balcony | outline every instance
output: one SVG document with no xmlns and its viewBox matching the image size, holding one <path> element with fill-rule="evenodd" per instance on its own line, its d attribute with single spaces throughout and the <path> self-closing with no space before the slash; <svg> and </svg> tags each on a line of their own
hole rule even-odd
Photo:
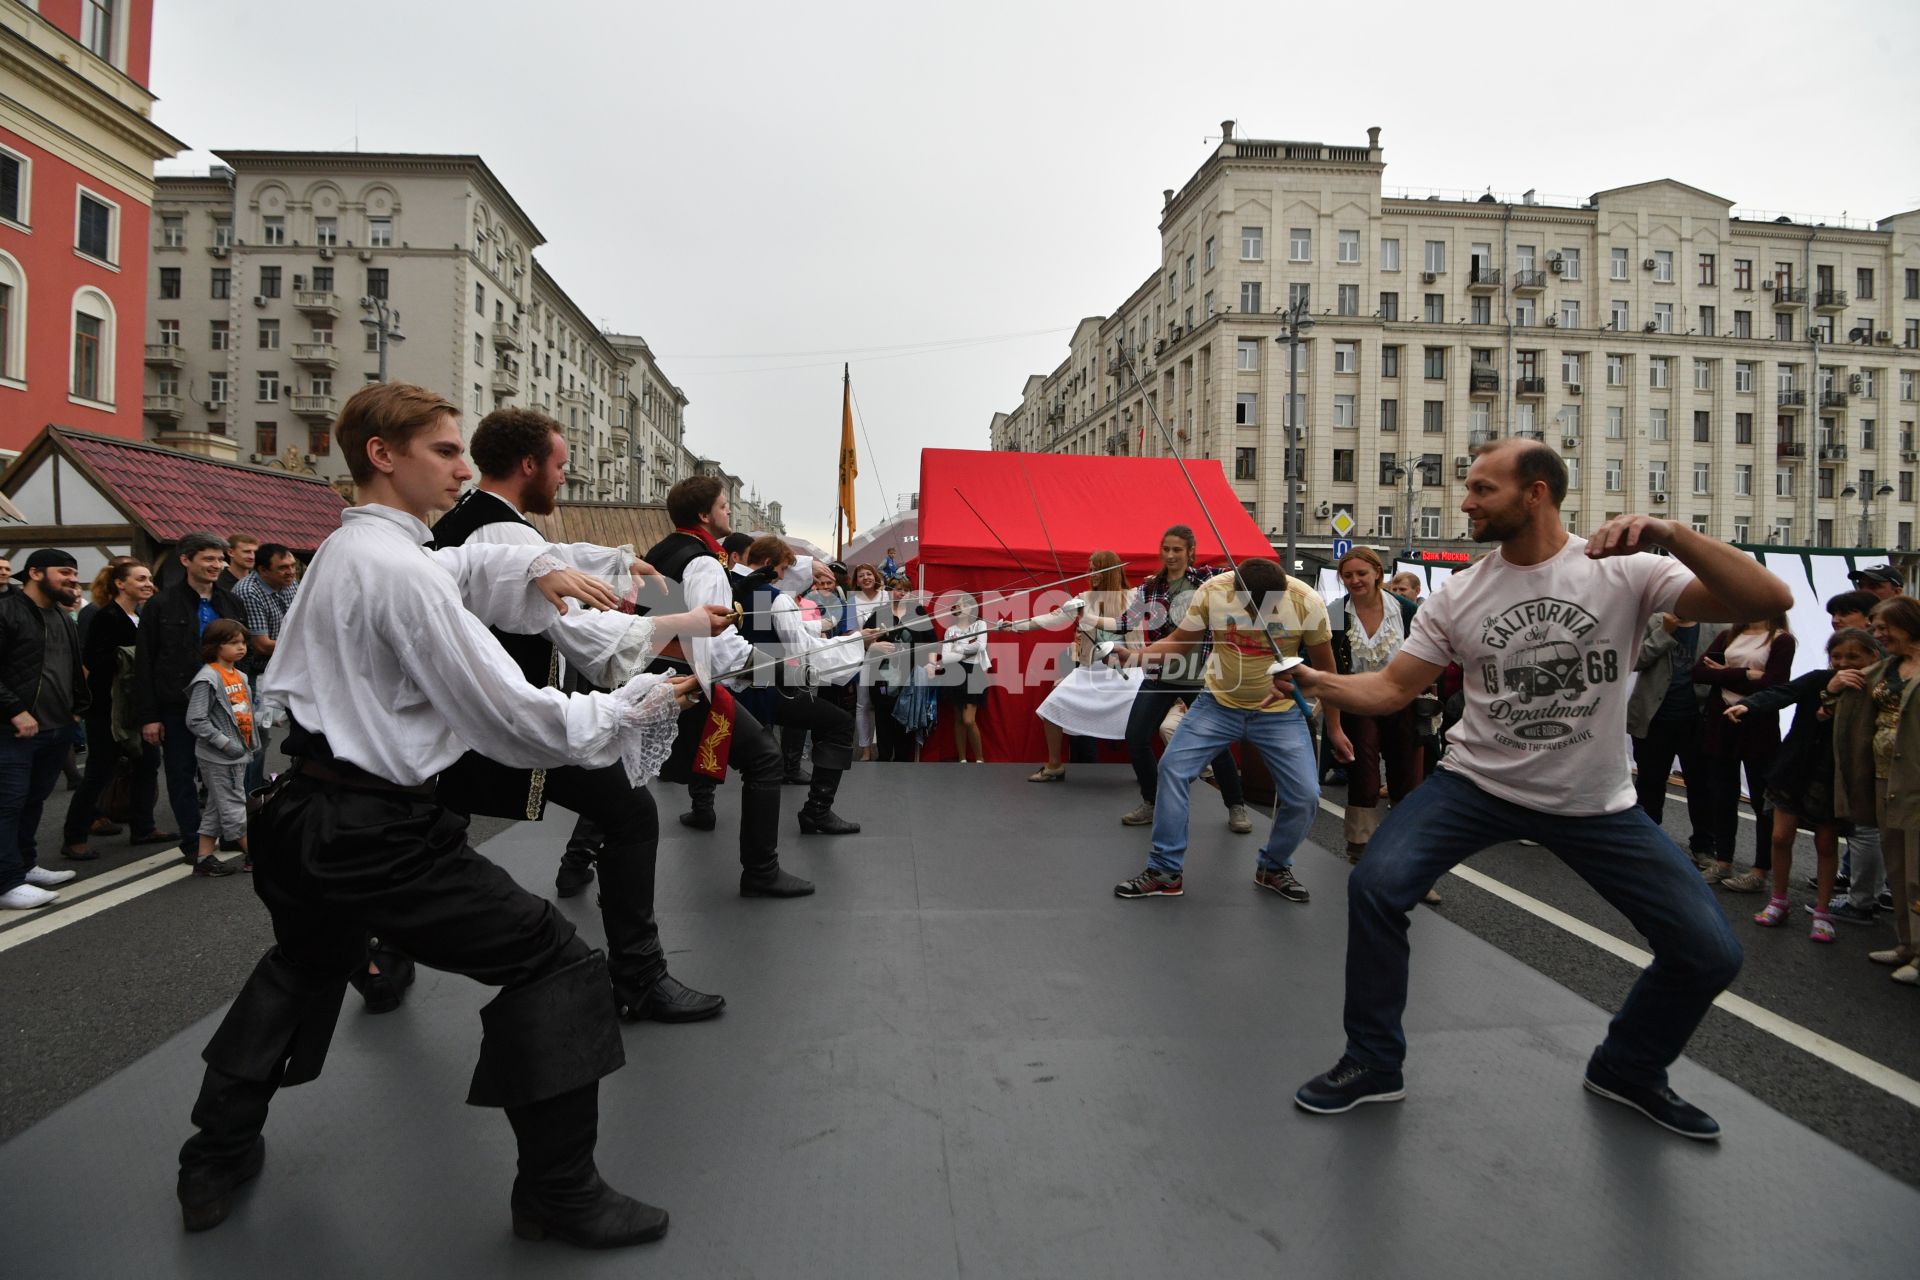
<svg viewBox="0 0 1920 1280">
<path fill-rule="evenodd" d="M 1491 429 L 1470 431 L 1468 441 L 1470 449 L 1479 449 L 1496 441 L 1499 437 L 1499 431 Z"/>
<path fill-rule="evenodd" d="M 575 389 L 558 392 L 557 400 L 562 404 L 580 409 L 582 412 L 590 415 L 592 410 L 592 399 L 582 391 Z"/>
<path fill-rule="evenodd" d="M 498 396 L 514 396 L 518 394 L 520 382 L 518 362 L 504 361 L 491 370 L 491 384 L 494 394 Z"/>
<path fill-rule="evenodd" d="M 1793 389 L 1777 391 L 1777 405 L 1779 409 L 1787 411 L 1797 411 L 1805 408 L 1806 402 L 1806 390 Z"/>
<path fill-rule="evenodd" d="M 1512 288 L 1515 293 L 1529 292 L 1538 293 L 1545 289 L 1549 280 L 1549 273 L 1538 270 L 1518 270 L 1513 273 Z"/>
<path fill-rule="evenodd" d="M 150 343 L 145 345 L 145 363 L 150 366 L 180 368 L 184 366 L 184 348 L 176 343 Z"/>
<path fill-rule="evenodd" d="M 1830 389 L 1820 392 L 1819 403 L 1821 409 L 1842 409 L 1846 407 L 1850 395 L 1846 390 Z"/>
<path fill-rule="evenodd" d="M 1475 266 L 1471 269 L 1467 284 L 1467 290 L 1470 294 L 1481 293 L 1496 293 L 1502 285 L 1504 273 L 1500 270 L 1481 266 Z"/>
<path fill-rule="evenodd" d="M 294 295 L 294 304 L 296 309 L 305 313 L 336 317 L 339 312 L 339 296 L 332 292 L 319 292 L 308 290 L 295 290 Z"/>
<path fill-rule="evenodd" d="M 1806 446 L 1802 443 L 1797 441 L 1778 441 L 1776 445 L 1776 457 L 1782 459 L 1800 459 L 1805 457 Z"/>
<path fill-rule="evenodd" d="M 1825 287 L 1815 292 L 1813 303 L 1816 310 L 1843 310 L 1848 304 L 1848 292 Z"/>
<path fill-rule="evenodd" d="M 1827 443 L 1819 446 L 1818 454 L 1820 459 L 1824 461 L 1837 460 L 1845 460 L 1848 455 L 1848 446 L 1843 443 Z"/>
<path fill-rule="evenodd" d="M 1520 397 L 1529 398 L 1544 398 L 1547 392 L 1547 380 L 1539 377 L 1524 377 L 1515 379 L 1514 388 L 1515 394 Z"/>
<path fill-rule="evenodd" d="M 331 421 L 338 415 L 338 398 L 330 394 L 315 394 L 301 395 L 297 394 L 290 397 L 293 412 L 302 417 Z"/>
<path fill-rule="evenodd" d="M 293 344 L 292 351 L 295 362 L 307 366 L 321 367 L 331 370 L 338 366 L 338 348 L 332 343 L 309 342 Z"/>
<path fill-rule="evenodd" d="M 144 411 L 147 416 L 160 419 L 177 420 L 184 415 L 186 401 L 178 394 L 146 394 L 144 398 Z"/>
<path fill-rule="evenodd" d="M 1782 284 L 1776 286 L 1773 292 L 1773 305 L 1778 309 L 1805 305 L 1807 299 L 1807 290 L 1803 287 L 1794 287 Z"/>
<path fill-rule="evenodd" d="M 1471 396 L 1493 396 L 1499 394 L 1499 373 L 1493 369 L 1475 368 L 1470 372 L 1469 389 Z"/>
<path fill-rule="evenodd" d="M 517 351 L 523 350 L 522 330 L 518 321 L 494 321 L 492 328 L 492 343 L 498 349 Z"/>
</svg>

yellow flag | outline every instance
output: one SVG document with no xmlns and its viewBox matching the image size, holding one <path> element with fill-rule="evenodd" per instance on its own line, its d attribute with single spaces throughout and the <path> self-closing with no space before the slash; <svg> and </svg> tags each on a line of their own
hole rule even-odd
<svg viewBox="0 0 1920 1280">
<path fill-rule="evenodd" d="M 843 375 L 843 421 L 839 459 L 839 482 L 838 505 L 846 520 L 845 534 L 850 538 L 855 530 L 855 506 L 854 483 L 858 473 L 854 436 L 854 425 L 850 386 L 850 366 Z"/>
</svg>

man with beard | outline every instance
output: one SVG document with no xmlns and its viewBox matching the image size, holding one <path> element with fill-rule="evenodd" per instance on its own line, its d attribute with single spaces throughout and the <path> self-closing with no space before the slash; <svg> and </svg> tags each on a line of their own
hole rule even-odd
<svg viewBox="0 0 1920 1280">
<path fill-rule="evenodd" d="M 1513 440 L 1483 449 L 1468 471 L 1464 511 L 1476 540 L 1498 547 L 1425 603 L 1400 651 L 1382 671 L 1342 676 L 1298 668 L 1273 680 L 1276 699 L 1299 690 L 1343 711 L 1379 716 L 1401 709 L 1454 661 L 1465 669 L 1465 711 L 1438 771 L 1386 817 L 1350 880 L 1345 1007 L 1346 1051 L 1335 1067 L 1297 1090 L 1296 1105 L 1322 1115 L 1404 1098 L 1402 1016 L 1408 990 L 1408 913 L 1442 873 L 1495 842 L 1527 837 L 1550 849 L 1626 916 L 1655 954 L 1586 1066 L 1584 1086 L 1687 1138 L 1717 1140 L 1719 1123 L 1672 1092 L 1666 1073 L 1712 1002 L 1737 973 L 1743 956 L 1724 916 L 1685 852 L 1638 807 L 1622 744 L 1636 657 L 1650 617 L 1663 611 L 1702 621 L 1742 622 L 1779 615 L 1793 603 L 1788 587 L 1751 558 L 1680 523 L 1632 513 L 1604 522 L 1589 540 L 1569 535 L 1560 515 L 1568 474 L 1559 456 L 1539 442 Z"/>
<path fill-rule="evenodd" d="M 0 709 L 10 721 L 10 732 L 0 736 L 0 909 L 24 910 L 47 905 L 57 896 L 50 888 L 74 879 L 75 872 L 46 870 L 37 864 L 36 836 L 45 801 L 59 778 L 73 741 L 77 716 L 86 708 L 87 693 L 76 626 L 69 612 L 79 604 L 77 560 L 65 550 L 41 548 L 26 558 L 22 588 L 0 595 Z"/>
<path fill-rule="evenodd" d="M 815 885 L 782 869 L 778 860 L 779 809 L 785 762 L 773 735 L 747 708 L 734 705 L 726 763 L 743 778 L 740 840 L 741 896 L 787 898 L 813 894 Z M 732 534 L 729 501 L 722 481 L 706 475 L 681 480 L 668 492 L 667 509 L 677 528 L 645 553 L 649 564 L 681 587 L 687 609 L 715 606 L 731 610 L 736 604 L 720 540 Z M 664 779 L 688 784 L 692 807 L 679 821 L 693 829 L 710 831 L 715 828 L 714 778 L 695 773 L 696 757 L 710 721 L 704 706 L 683 713 L 673 756 L 661 772 Z M 684 648 L 669 644 L 657 669 L 674 674 L 696 673 L 709 688 L 716 678 L 754 665 L 758 651 L 732 628 L 709 639 L 695 638 Z"/>
<path fill-rule="evenodd" d="M 439 778 L 438 799 L 455 812 L 538 822 L 550 800 L 594 824 L 599 840 L 600 900 L 613 985 L 622 1019 L 688 1022 L 718 1015 L 725 999 L 689 989 L 668 973 L 654 914 L 658 813 L 650 791 L 630 784 L 621 765 L 533 770 L 504 765 L 471 750 Z M 433 528 L 437 548 L 477 543 L 545 544 L 524 514 L 550 514 L 565 478 L 569 447 L 559 423 L 533 409 L 508 407 L 489 414 L 476 428 L 469 447 L 481 479 Z M 561 662 L 582 686 L 617 687 L 634 673 L 637 650 L 626 642 L 635 620 L 627 614 L 575 611 L 551 617 L 540 634 L 494 633 L 534 686 L 563 685 Z M 631 552 L 610 550 L 595 573 L 618 581 L 630 572 Z"/>
</svg>

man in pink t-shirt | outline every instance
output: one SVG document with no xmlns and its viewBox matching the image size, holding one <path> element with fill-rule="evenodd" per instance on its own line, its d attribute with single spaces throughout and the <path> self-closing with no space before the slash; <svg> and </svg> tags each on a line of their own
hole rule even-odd
<svg viewBox="0 0 1920 1280">
<path fill-rule="evenodd" d="M 1585 540 L 1567 534 L 1559 510 L 1568 484 L 1565 463 L 1543 443 L 1513 439 L 1483 450 L 1470 468 L 1463 509 L 1476 539 L 1499 549 L 1449 580 L 1421 609 L 1408 638 L 1387 669 L 1342 677 L 1300 667 L 1274 683 L 1276 698 L 1298 689 L 1346 712 L 1377 716 L 1400 709 L 1456 661 L 1464 672 L 1465 709 L 1437 773 L 1390 812 L 1350 880 L 1344 1056 L 1295 1094 L 1298 1107 L 1323 1115 L 1404 1097 L 1402 1013 L 1407 999 L 1408 914 L 1439 876 L 1473 853 L 1505 839 L 1529 839 L 1551 849 L 1629 919 L 1655 953 L 1586 1068 L 1585 1086 L 1688 1138 L 1716 1139 L 1720 1125 L 1669 1089 L 1666 1073 L 1712 1002 L 1739 970 L 1742 950 L 1686 853 L 1638 807 L 1627 766 L 1626 715 L 1637 653 L 1649 617 L 1664 611 L 1703 621 L 1741 622 L 1778 615 L 1793 603 L 1789 588 L 1749 556 L 1677 523 L 1639 514 L 1616 517 Z M 1658 547 L 1668 556 L 1635 554 Z"/>
</svg>

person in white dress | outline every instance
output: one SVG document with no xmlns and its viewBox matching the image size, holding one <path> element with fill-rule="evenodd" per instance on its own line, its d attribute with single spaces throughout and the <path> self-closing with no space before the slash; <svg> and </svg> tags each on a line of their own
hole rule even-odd
<svg viewBox="0 0 1920 1280">
<path fill-rule="evenodd" d="M 1124 639 L 1121 620 L 1128 598 L 1124 564 L 1116 552 L 1095 551 L 1088 562 L 1092 574 L 1087 592 L 1044 614 L 1026 620 L 1001 622 L 997 629 L 1010 632 L 1053 629 L 1071 625 L 1074 629 L 1068 669 L 1036 711 L 1043 724 L 1048 753 L 1047 764 L 1028 778 L 1034 782 L 1056 782 L 1066 778 L 1065 737 L 1069 735 L 1124 742 L 1131 706 L 1142 681 L 1139 669 L 1110 664 L 1106 652 Z"/>
</svg>

